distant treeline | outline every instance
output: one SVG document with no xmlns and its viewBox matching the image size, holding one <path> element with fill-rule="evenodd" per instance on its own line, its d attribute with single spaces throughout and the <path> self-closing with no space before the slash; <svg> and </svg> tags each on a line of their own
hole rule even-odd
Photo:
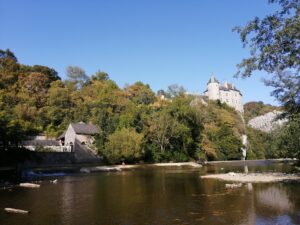
<svg viewBox="0 0 300 225">
<path fill-rule="evenodd" d="M 233 108 L 216 101 L 210 101 L 186 94 L 183 87 L 176 85 L 172 85 L 166 90 L 160 90 L 156 95 L 148 85 L 138 81 L 121 89 L 105 72 L 99 71 L 89 77 L 82 68 L 75 66 L 69 66 L 66 71 L 67 79 L 62 81 L 54 69 L 39 65 L 29 66 L 21 64 L 10 50 L 0 51 L 0 147 L 3 150 L 20 147 L 22 142 L 27 136 L 42 132 L 51 137 L 56 137 L 63 133 L 70 122 L 90 122 L 98 126 L 101 132 L 96 137 L 96 146 L 99 152 L 109 163 L 116 163 L 124 160 L 128 162 L 150 162 L 200 160 L 224 160 L 241 158 L 241 135 L 245 133 L 249 135 L 251 143 L 248 158 L 270 158 L 282 156 L 276 149 L 274 142 L 274 135 L 260 132 L 245 127 L 241 117 Z M 245 116 L 252 115 L 253 106 L 245 108 Z"/>
</svg>

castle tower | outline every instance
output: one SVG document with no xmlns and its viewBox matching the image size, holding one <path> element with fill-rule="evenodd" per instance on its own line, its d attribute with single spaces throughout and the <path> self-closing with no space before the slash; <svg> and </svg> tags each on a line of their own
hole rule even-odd
<svg viewBox="0 0 300 225">
<path fill-rule="evenodd" d="M 214 77 L 214 76 L 213 74 L 207 84 L 207 94 L 206 94 L 210 100 L 218 100 L 220 97 L 219 89 L 220 85 L 218 80 Z"/>
<path fill-rule="evenodd" d="M 219 100 L 222 102 L 220 103 L 225 103 L 241 113 L 245 112 L 244 111 L 243 108 L 242 93 L 232 84 L 226 81 L 225 81 L 224 85 L 220 85 L 219 81 L 216 79 L 214 75 L 212 75 L 209 80 L 207 84 L 207 89 L 204 93 L 208 98 L 210 100 Z"/>
</svg>

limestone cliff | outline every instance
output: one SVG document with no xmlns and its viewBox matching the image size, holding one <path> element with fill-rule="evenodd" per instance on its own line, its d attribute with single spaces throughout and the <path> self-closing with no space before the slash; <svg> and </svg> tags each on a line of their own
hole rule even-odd
<svg viewBox="0 0 300 225">
<path fill-rule="evenodd" d="M 259 116 L 252 118 L 254 119 L 249 120 L 248 125 L 253 128 L 256 129 L 266 132 L 270 132 L 276 128 L 281 126 L 287 121 L 284 119 L 277 119 L 277 118 L 282 112 L 275 110 L 274 111 L 266 113 L 266 114 Z"/>
</svg>

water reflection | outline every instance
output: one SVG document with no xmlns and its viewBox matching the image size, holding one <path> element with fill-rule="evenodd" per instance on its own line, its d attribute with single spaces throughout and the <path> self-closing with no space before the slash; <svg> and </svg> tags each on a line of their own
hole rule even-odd
<svg viewBox="0 0 300 225">
<path fill-rule="evenodd" d="M 78 225 L 85 224 L 128 224 L 132 225 L 161 224 L 242 224 L 299 224 L 300 202 L 299 196 L 300 192 L 298 185 L 294 183 L 254 184 L 246 184 L 236 189 L 225 189 L 225 182 L 200 178 L 200 174 L 206 173 L 206 170 L 221 171 L 220 167 L 225 171 L 252 171 L 258 169 L 251 166 L 227 167 L 223 165 L 215 168 L 210 167 L 198 170 L 187 168 L 163 168 L 155 169 L 151 168 L 115 173 L 105 173 L 73 176 L 60 178 L 57 185 L 51 184 L 47 181 L 43 182 L 41 188 L 37 190 L 20 189 L 18 188 L 11 191 L 4 190 L 0 191 L 0 208 L 9 207 L 7 206 L 32 210 L 32 215 L 25 217 L 21 217 L 0 212 L 0 224 L 8 225 L 25 224 L 41 224 L 45 225 L 56 224 Z M 270 170 L 279 169 L 275 167 Z"/>
<path fill-rule="evenodd" d="M 277 213 L 283 213 L 290 212 L 294 210 L 294 206 L 290 200 L 288 195 L 285 189 L 279 186 L 272 186 L 265 189 L 257 191 L 256 194 L 256 200 L 258 207 L 262 207 L 262 211 L 269 210 L 270 210 Z"/>
</svg>

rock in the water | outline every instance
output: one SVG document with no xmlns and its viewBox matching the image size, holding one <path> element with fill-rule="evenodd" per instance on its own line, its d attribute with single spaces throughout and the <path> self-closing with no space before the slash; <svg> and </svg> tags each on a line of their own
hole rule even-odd
<svg viewBox="0 0 300 225">
<path fill-rule="evenodd" d="M 80 171 L 82 173 L 90 173 L 90 170 L 87 168 L 81 168 Z"/>
<path fill-rule="evenodd" d="M 52 180 L 51 179 L 50 183 L 57 184 L 58 180 L 56 179 Z"/>
<path fill-rule="evenodd" d="M 28 210 L 24 210 L 12 208 L 4 208 L 5 212 L 10 213 L 25 214 L 29 214 L 29 211 Z"/>
<path fill-rule="evenodd" d="M 33 188 L 40 188 L 40 185 L 39 184 L 29 183 L 20 183 L 19 185 L 20 187 Z"/>
<path fill-rule="evenodd" d="M 227 188 L 232 188 L 230 189 L 242 187 L 242 183 L 237 183 L 239 184 L 225 184 L 226 189 Z"/>
<path fill-rule="evenodd" d="M 229 172 L 228 175 L 230 176 L 234 176 L 237 175 L 233 172 Z"/>
</svg>

